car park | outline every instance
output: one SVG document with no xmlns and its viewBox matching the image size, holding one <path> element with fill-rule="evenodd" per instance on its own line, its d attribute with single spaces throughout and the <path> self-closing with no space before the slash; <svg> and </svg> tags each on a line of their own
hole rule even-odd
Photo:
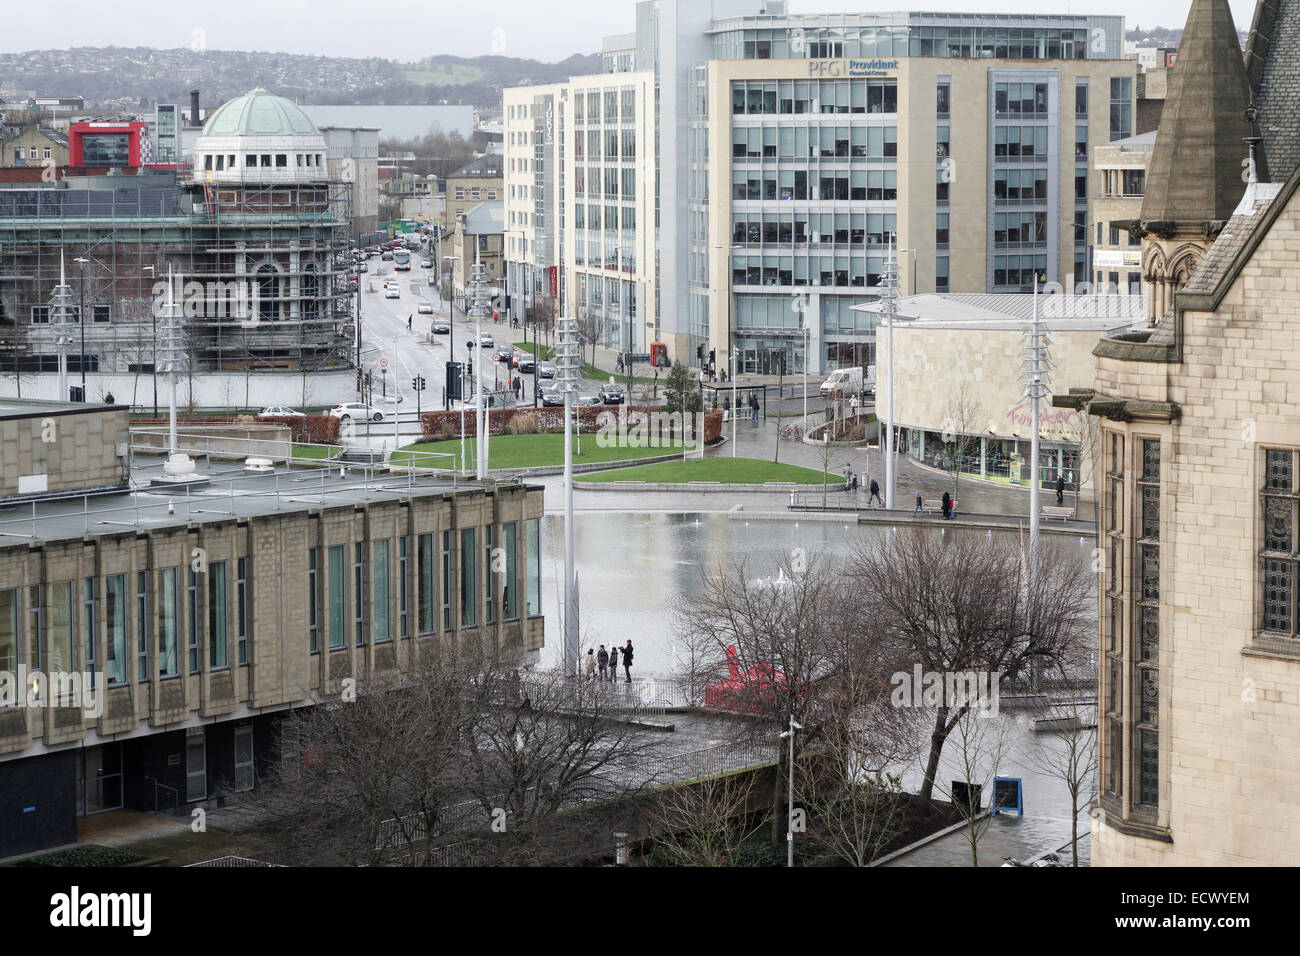
<svg viewBox="0 0 1300 956">
<path fill-rule="evenodd" d="M 383 417 L 382 412 L 363 403 L 346 403 L 335 407 L 329 414 L 343 421 L 355 419 L 374 421 L 381 421 Z"/>
<path fill-rule="evenodd" d="M 289 406 L 277 405 L 265 407 L 259 414 L 258 417 L 305 417 L 305 413 L 295 410 Z"/>
</svg>

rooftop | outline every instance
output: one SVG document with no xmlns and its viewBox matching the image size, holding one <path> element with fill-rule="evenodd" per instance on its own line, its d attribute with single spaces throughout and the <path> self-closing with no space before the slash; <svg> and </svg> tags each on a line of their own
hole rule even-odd
<svg viewBox="0 0 1300 956">
<path fill-rule="evenodd" d="M 191 487 L 152 488 L 148 483 L 162 476 L 162 458 L 137 459 L 131 473 L 131 490 L 118 493 L 51 497 L 0 508 L 0 548 L 47 541 L 226 522 L 284 512 L 297 512 L 419 497 L 480 491 L 490 493 L 502 483 L 481 483 L 439 475 L 401 475 L 357 465 L 348 465 L 342 476 L 340 466 L 306 469 L 279 466 L 267 473 L 245 473 L 242 462 L 200 461 L 200 471 L 209 479 L 207 483 Z"/>
<path fill-rule="evenodd" d="M 489 153 L 484 156 L 466 165 L 459 170 L 449 175 L 447 179 L 466 178 L 503 178 L 503 156 L 499 153 Z"/>
<path fill-rule="evenodd" d="M 1035 295 L 1030 294 L 923 294 L 898 298 L 897 303 L 899 319 L 909 327 L 951 328 L 990 331 L 1023 331 L 1033 316 Z M 1067 331 L 1110 331 L 1126 328 L 1143 320 L 1145 303 L 1142 296 L 1041 294 L 1037 297 L 1040 316 L 1048 330 Z M 853 306 L 854 310 L 880 314 L 880 301 Z"/>
<path fill-rule="evenodd" d="M 114 405 L 0 397 L 0 420 L 29 418 L 82 413 L 92 411 L 112 411 L 121 410 L 124 406 Z"/>
<path fill-rule="evenodd" d="M 317 128 L 302 109 L 291 101 L 259 87 L 222 105 L 209 116 L 203 128 L 202 136 L 227 135 L 310 135 L 319 133 Z"/>
</svg>

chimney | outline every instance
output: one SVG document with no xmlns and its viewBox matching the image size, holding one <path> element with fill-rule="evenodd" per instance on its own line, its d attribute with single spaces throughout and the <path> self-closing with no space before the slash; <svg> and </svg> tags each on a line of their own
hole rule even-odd
<svg viewBox="0 0 1300 956">
<path fill-rule="evenodd" d="M 190 91 L 190 126 L 197 127 L 201 125 L 200 120 L 200 92 L 197 88 Z"/>
</svg>

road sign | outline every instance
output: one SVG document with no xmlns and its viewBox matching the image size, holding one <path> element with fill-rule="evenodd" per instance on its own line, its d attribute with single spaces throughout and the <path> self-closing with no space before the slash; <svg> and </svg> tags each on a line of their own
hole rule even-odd
<svg viewBox="0 0 1300 956">
<path fill-rule="evenodd" d="M 389 363 L 386 357 L 380 359 L 380 367 L 386 369 Z"/>
</svg>

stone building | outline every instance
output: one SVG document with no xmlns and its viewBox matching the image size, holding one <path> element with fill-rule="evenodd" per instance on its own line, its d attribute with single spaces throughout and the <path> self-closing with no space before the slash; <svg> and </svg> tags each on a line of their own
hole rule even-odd
<svg viewBox="0 0 1300 956">
<path fill-rule="evenodd" d="M 1295 345 L 1300 322 L 1300 141 L 1294 119 L 1300 112 L 1300 2 L 1260 0 L 1243 70 L 1235 60 L 1237 39 L 1226 0 L 1193 0 L 1158 135 L 1143 215 L 1143 259 L 1152 277 L 1153 327 L 1108 336 L 1096 346 L 1096 388 L 1054 397 L 1054 404 L 1084 408 L 1100 420 L 1102 456 L 1098 543 L 1103 559 L 1099 583 L 1099 813 L 1093 815 L 1093 865 L 1290 865 L 1300 853 L 1300 814 L 1294 796 L 1300 783 L 1300 575 L 1300 414 L 1296 413 L 1300 374 Z M 1251 127 L 1241 117 L 1253 97 L 1263 138 L 1257 183 L 1241 181 Z"/>
<path fill-rule="evenodd" d="M 540 587 L 541 490 L 515 482 L 454 484 L 444 479 L 298 473 L 245 475 L 237 465 L 223 475 L 216 466 L 206 487 L 171 493 L 101 492 L 102 476 L 50 475 L 50 486 L 66 492 L 59 500 L 36 500 L 0 517 L 0 857 L 76 841 L 78 817 L 110 809 L 181 810 L 253 788 L 276 753 L 280 722 L 300 708 L 339 699 L 344 680 L 409 669 L 426 648 L 477 648 L 522 662 L 541 649 L 544 636 Z M 95 444 L 115 437 L 113 428 L 77 428 L 71 418 L 111 418 L 106 410 L 76 406 L 64 410 L 62 443 L 86 442 L 91 460 L 103 458 Z M 15 423 L 37 443 L 48 408 Z M 157 473 L 157 465 L 135 470 L 136 487 Z"/>
</svg>

